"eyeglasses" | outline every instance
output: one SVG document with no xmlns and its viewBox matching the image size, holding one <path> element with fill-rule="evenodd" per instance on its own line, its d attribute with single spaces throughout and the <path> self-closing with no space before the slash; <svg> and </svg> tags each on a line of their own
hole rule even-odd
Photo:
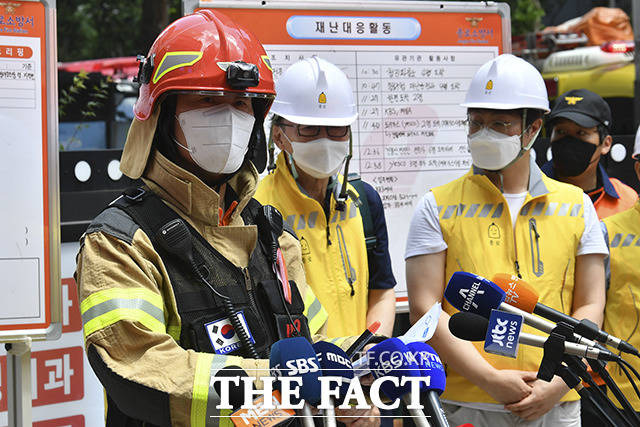
<svg viewBox="0 0 640 427">
<path fill-rule="evenodd" d="M 485 127 L 489 128 L 493 130 L 504 134 L 508 134 L 513 125 L 513 122 L 503 121 L 493 121 L 487 124 L 472 119 L 468 116 L 467 121 L 468 134 L 472 134 L 480 130 Z"/>
<path fill-rule="evenodd" d="M 305 137 L 313 137 L 318 136 L 321 132 L 322 128 L 325 128 L 327 135 L 331 138 L 341 138 L 346 136 L 349 132 L 350 126 L 315 126 L 309 125 L 291 124 L 279 123 L 278 126 L 285 126 L 292 127 L 296 128 L 298 136 Z"/>
</svg>

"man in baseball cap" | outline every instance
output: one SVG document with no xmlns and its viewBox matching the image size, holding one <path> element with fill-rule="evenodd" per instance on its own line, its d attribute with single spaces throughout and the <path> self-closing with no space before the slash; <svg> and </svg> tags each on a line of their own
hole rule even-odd
<svg viewBox="0 0 640 427">
<path fill-rule="evenodd" d="M 638 195 L 633 189 L 614 178 L 610 178 L 598 160 L 609 152 L 613 138 L 608 134 L 611 123 L 611 110 L 606 101 L 597 94 L 586 89 L 579 89 L 566 92 L 559 97 L 548 118 L 551 131 L 551 147 L 553 158 L 541 168 L 549 177 L 581 187 L 592 198 L 599 219 L 627 209 L 637 201 Z"/>
</svg>

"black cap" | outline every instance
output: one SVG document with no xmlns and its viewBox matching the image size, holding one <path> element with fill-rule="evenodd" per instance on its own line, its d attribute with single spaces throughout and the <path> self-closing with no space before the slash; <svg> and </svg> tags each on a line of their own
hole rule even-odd
<svg viewBox="0 0 640 427">
<path fill-rule="evenodd" d="M 586 89 L 577 89 L 566 92 L 558 97 L 554 106 L 549 115 L 548 120 L 552 122 L 556 119 L 563 118 L 570 120 L 583 127 L 587 128 L 591 128 L 601 124 L 609 128 L 612 120 L 610 108 L 608 104 L 602 97 L 595 93 Z"/>
</svg>

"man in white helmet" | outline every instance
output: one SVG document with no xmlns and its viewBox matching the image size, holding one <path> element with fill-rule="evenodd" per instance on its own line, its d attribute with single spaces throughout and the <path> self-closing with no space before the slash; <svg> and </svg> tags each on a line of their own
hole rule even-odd
<svg viewBox="0 0 640 427">
<path fill-rule="evenodd" d="M 542 174 L 529 152 L 541 128 L 543 114 L 549 111 L 546 91 L 542 77 L 534 67 L 515 56 L 504 54 L 484 64 L 473 78 L 464 103 L 468 114 L 468 142 L 473 162 L 473 168 L 463 177 L 429 191 L 418 204 L 411 224 L 405 256 L 411 319 L 417 319 L 436 302 L 442 301 L 445 285 L 454 272 L 462 270 L 490 278 L 499 273 L 508 273 L 523 279 L 538 292 L 540 302 L 579 319 L 587 318 L 601 326 L 605 296 L 603 259 L 607 251 L 592 202 L 578 187 L 555 181 Z M 448 319 L 456 310 L 443 300 L 443 314 L 431 343 L 448 366 L 447 388 L 442 396 L 451 425 L 470 422 L 477 426 L 529 425 L 542 426 L 580 426 L 579 395 L 570 391 L 557 375 L 549 383 L 535 378 L 544 352 L 536 347 L 520 346 L 515 359 L 484 353 L 481 343 L 472 343 L 455 338 L 448 329 Z M 527 326 L 525 332 L 536 332 Z"/>
<path fill-rule="evenodd" d="M 394 278 L 390 266 L 386 225 L 380 196 L 370 185 L 358 180 L 358 184 L 344 183 L 338 174 L 346 160 L 347 169 L 351 151 L 351 124 L 357 119 L 357 110 L 352 88 L 346 75 L 336 65 L 315 56 L 293 64 L 276 83 L 276 97 L 271 111 L 275 114 L 271 129 L 271 139 L 282 151 L 277 160 L 275 171 L 262 180 L 256 193 L 256 198 L 263 203 L 275 206 L 294 229 L 301 242 L 306 276 L 322 305 L 329 313 L 328 337 L 333 338 L 360 334 L 375 321 L 382 322 L 378 333 L 388 336 L 392 333 L 395 311 Z M 374 231 L 375 247 L 368 248 L 364 239 L 368 227 L 363 222 L 362 208 L 370 213 Z"/>
</svg>

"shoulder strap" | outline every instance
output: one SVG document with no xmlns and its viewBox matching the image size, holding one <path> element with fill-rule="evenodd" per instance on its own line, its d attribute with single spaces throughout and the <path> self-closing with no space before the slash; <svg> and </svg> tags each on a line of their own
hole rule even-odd
<svg viewBox="0 0 640 427">
<path fill-rule="evenodd" d="M 355 189 L 358 193 L 360 200 L 359 206 L 358 207 L 362 218 L 366 247 L 368 252 L 376 248 L 377 240 L 372 220 L 370 207 L 364 186 L 360 176 L 354 173 L 355 174 L 349 174 L 348 181 Z"/>
<path fill-rule="evenodd" d="M 113 202 L 111 206 L 119 208 L 126 212 L 145 232 L 150 232 L 148 236 L 151 241 L 155 244 L 156 234 L 164 225 L 170 221 L 181 217 L 168 206 L 157 196 L 145 187 L 137 187 L 125 190 L 120 198 Z"/>
</svg>

